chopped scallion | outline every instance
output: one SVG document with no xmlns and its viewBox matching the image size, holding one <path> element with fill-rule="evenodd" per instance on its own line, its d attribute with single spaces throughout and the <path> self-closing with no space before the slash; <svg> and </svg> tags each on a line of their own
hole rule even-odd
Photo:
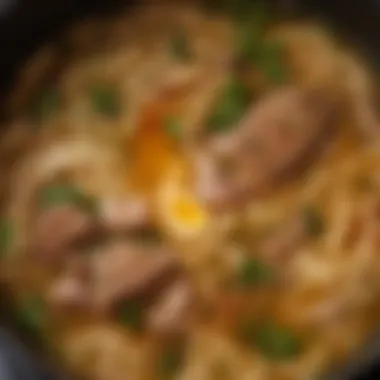
<svg viewBox="0 0 380 380">
<path fill-rule="evenodd" d="M 61 184 L 56 185 L 48 186 L 42 189 L 40 192 L 38 200 L 38 205 L 40 210 L 43 210 L 55 205 L 69 204 L 73 204 L 83 210 L 90 213 L 96 213 L 96 204 L 95 200 L 88 196 L 84 194 L 79 190 L 71 185 Z"/>
<path fill-rule="evenodd" d="M 117 117 L 121 110 L 120 100 L 117 92 L 115 88 L 109 86 L 101 85 L 95 85 L 90 88 L 89 92 L 90 100 L 92 107 L 95 111 L 105 116 L 110 117 Z"/>
</svg>

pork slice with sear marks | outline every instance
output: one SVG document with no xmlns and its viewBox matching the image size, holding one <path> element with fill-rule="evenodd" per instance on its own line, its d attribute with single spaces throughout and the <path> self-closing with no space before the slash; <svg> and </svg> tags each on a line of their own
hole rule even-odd
<svg viewBox="0 0 380 380">
<path fill-rule="evenodd" d="M 117 242 L 100 251 L 92 257 L 92 303 L 94 310 L 101 314 L 110 314 L 123 315 L 122 319 L 136 318 L 136 313 L 127 308 L 132 304 L 137 308 L 140 322 L 148 331 L 160 336 L 171 336 L 185 334 L 191 324 L 193 314 L 192 309 L 194 298 L 194 290 L 187 276 L 181 269 L 171 250 L 162 246 L 147 245 L 139 242 Z"/>
<path fill-rule="evenodd" d="M 94 233 L 96 233 L 96 224 L 92 216 L 70 204 L 63 204 L 54 206 L 42 212 L 37 218 L 35 227 L 33 232 L 32 243 L 33 250 L 36 252 L 36 256 L 48 262 L 56 262 L 60 261 L 66 252 L 70 251 L 73 245 L 81 242 L 87 239 Z"/>
<path fill-rule="evenodd" d="M 336 102 L 322 90 L 304 90 L 292 87 L 286 87 L 266 96 L 253 106 L 246 116 L 228 132 L 212 136 L 196 156 L 196 171 L 198 175 L 197 186 L 199 195 L 211 206 L 224 207 L 244 203 L 253 197 L 261 195 L 283 181 L 293 178 L 301 173 L 323 152 L 334 130 L 334 122 L 338 107 Z"/>
<path fill-rule="evenodd" d="M 92 270 L 94 289 L 94 299 L 95 307 L 100 310 L 109 311 L 116 305 L 124 300 L 146 296 L 152 293 L 158 292 L 176 273 L 178 269 L 178 265 L 172 254 L 165 248 L 157 247 L 136 243 L 129 243 L 119 242 L 111 245 L 98 253 L 94 254 L 92 262 Z"/>
</svg>

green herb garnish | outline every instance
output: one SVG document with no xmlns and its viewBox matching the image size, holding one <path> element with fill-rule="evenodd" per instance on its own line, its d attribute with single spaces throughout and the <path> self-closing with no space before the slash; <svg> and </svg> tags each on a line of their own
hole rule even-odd
<svg viewBox="0 0 380 380">
<path fill-rule="evenodd" d="M 17 308 L 16 313 L 17 319 L 22 328 L 26 330 L 27 332 L 32 334 L 36 334 L 40 333 L 43 327 L 45 318 L 45 306 L 41 298 L 37 297 L 33 297 L 26 300 Z"/>
<path fill-rule="evenodd" d="M 235 124 L 244 114 L 250 103 L 251 99 L 251 95 L 249 90 L 244 83 L 234 78 L 232 78 L 228 84 L 223 88 L 222 92 L 216 102 L 207 123 L 209 131 L 214 132 L 221 132 L 225 131 Z"/>
<path fill-rule="evenodd" d="M 256 62 L 260 54 L 260 50 L 262 42 L 262 32 L 259 26 L 254 26 L 250 23 L 243 23 L 237 26 L 237 39 L 236 43 L 237 49 L 237 59 L 245 63 L 252 63 Z"/>
<path fill-rule="evenodd" d="M 306 206 L 308 207 L 305 207 L 302 214 L 305 227 L 308 234 L 312 237 L 318 237 L 322 235 L 325 229 L 325 226 L 323 216 L 316 208 L 311 206 Z"/>
<path fill-rule="evenodd" d="M 238 61 L 249 64 L 256 68 L 265 75 L 265 76 L 272 84 L 281 84 L 285 82 L 288 76 L 288 74 L 284 60 L 284 47 L 280 43 L 273 41 L 263 41 L 260 29 L 253 27 L 249 24 L 240 27 L 237 45 L 238 47 L 237 57 Z"/>
<path fill-rule="evenodd" d="M 281 84 L 285 82 L 288 76 L 283 57 L 284 55 L 284 49 L 282 45 L 278 43 L 274 42 L 267 42 L 262 44 L 258 52 L 256 59 L 259 68 L 270 82 L 274 84 Z"/>
<path fill-rule="evenodd" d="M 249 346 L 257 350 L 262 354 L 269 359 L 279 361 L 291 359 L 299 354 L 301 350 L 301 343 L 294 333 L 289 329 L 274 322 L 266 322 L 261 324 L 246 324 L 242 326 L 239 333 L 242 341 Z"/>
<path fill-rule="evenodd" d="M 143 310 L 141 305 L 136 301 L 127 301 L 121 306 L 119 314 L 119 319 L 121 323 L 129 329 L 135 332 L 140 332 L 143 327 Z"/>
<path fill-rule="evenodd" d="M 244 289 L 254 288 L 260 285 L 267 284 L 272 282 L 274 278 L 274 274 L 272 268 L 258 259 L 256 258 L 249 258 L 242 263 L 237 273 L 237 280 L 238 286 Z"/>
<path fill-rule="evenodd" d="M 188 61 L 192 56 L 191 50 L 189 44 L 189 42 L 186 36 L 183 32 L 178 31 L 170 40 L 170 50 L 172 55 L 177 59 L 184 61 Z"/>
<path fill-rule="evenodd" d="M 44 210 L 53 206 L 57 205 L 68 204 L 72 204 L 87 212 L 91 214 L 96 213 L 96 204 L 95 200 L 88 196 L 84 194 L 73 186 L 64 184 L 60 185 L 56 185 L 48 186 L 42 189 L 39 194 L 38 202 L 38 206 L 40 210 Z"/>
<path fill-rule="evenodd" d="M 236 36 L 237 40 L 236 42 L 238 59 L 246 61 L 251 63 L 256 61 L 258 55 L 261 47 L 265 32 L 265 28 L 267 27 L 269 19 L 267 10 L 263 3 L 258 3 L 247 0 L 243 1 L 243 5 L 238 2 L 235 6 L 240 7 L 243 16 L 238 19 L 236 23 L 236 28 L 237 32 Z"/>
<path fill-rule="evenodd" d="M 121 109 L 120 100 L 117 92 L 114 88 L 110 86 L 100 85 L 95 85 L 90 88 L 89 92 L 90 100 L 92 107 L 95 111 L 107 117 L 117 117 L 120 113 Z"/>
<path fill-rule="evenodd" d="M 265 41 L 265 31 L 269 23 L 268 12 L 262 3 L 258 3 L 249 9 L 249 5 L 244 5 L 242 12 L 245 16 L 243 20 L 240 18 L 236 25 L 237 33 L 237 39 L 236 43 L 237 49 L 237 61 L 257 67 L 267 78 L 271 83 L 278 84 L 283 83 L 286 79 L 288 75 L 284 61 L 284 50 L 282 45 L 274 41 Z"/>
</svg>

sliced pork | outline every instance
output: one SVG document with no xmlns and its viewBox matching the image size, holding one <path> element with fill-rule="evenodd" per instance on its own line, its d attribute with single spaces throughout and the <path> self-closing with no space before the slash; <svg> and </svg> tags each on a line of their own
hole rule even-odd
<svg viewBox="0 0 380 380">
<path fill-rule="evenodd" d="M 77 208 L 73 205 L 67 204 L 62 204 L 50 208 L 44 211 L 37 217 L 36 224 L 33 232 L 32 245 L 34 251 L 37 257 L 49 262 L 59 262 L 75 243 L 78 243 L 90 237 L 95 232 L 95 224 L 93 218 L 87 213 Z"/>
<path fill-rule="evenodd" d="M 94 255 L 92 263 L 92 269 L 94 285 L 94 291 L 95 303 L 99 309 L 109 310 L 117 304 L 125 300 L 142 296 L 159 291 L 173 276 L 178 269 L 177 263 L 171 253 L 165 249 L 158 247 L 127 243 L 117 243 Z"/>
<path fill-rule="evenodd" d="M 334 123 L 337 107 L 336 103 L 326 94 L 322 91 L 316 90 L 303 90 L 292 87 L 287 87 L 270 94 L 255 104 L 244 118 L 227 132 L 213 136 L 200 150 L 196 157 L 197 187 L 199 195 L 212 206 L 229 206 L 244 202 L 269 190 L 279 183 L 295 176 L 308 167 L 323 151 L 334 129 Z"/>
<path fill-rule="evenodd" d="M 136 243 L 118 242 L 100 251 L 92 259 L 91 269 L 93 286 L 92 291 L 92 305 L 99 313 L 114 314 L 127 302 L 132 301 L 142 308 L 143 325 L 150 331 L 156 334 L 167 336 L 182 334 L 186 332 L 192 320 L 192 309 L 194 298 L 193 288 L 186 275 L 181 269 L 171 251 L 163 247 Z"/>
</svg>

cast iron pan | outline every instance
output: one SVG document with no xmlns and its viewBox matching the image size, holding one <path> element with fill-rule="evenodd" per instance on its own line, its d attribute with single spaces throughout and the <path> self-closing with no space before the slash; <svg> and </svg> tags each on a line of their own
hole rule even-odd
<svg viewBox="0 0 380 380">
<path fill-rule="evenodd" d="M 0 0 L 0 116 L 4 115 L 2 101 L 11 85 L 15 74 L 22 63 L 39 45 L 57 35 L 70 23 L 93 14 L 101 14 L 117 10 L 121 6 L 133 6 L 132 0 Z M 283 11 L 297 14 L 310 13 L 328 20 L 338 31 L 352 41 L 372 62 L 375 70 L 378 66 L 380 55 L 380 0 L 363 0 L 359 2 L 351 0 L 271 0 L 282 7 Z M 72 380 L 41 354 L 36 345 L 31 344 L 26 332 L 14 323 L 8 298 L 0 295 L 0 380 Z M 366 380 L 380 378 L 380 335 L 375 331 L 372 339 L 364 349 L 349 360 L 346 366 L 325 377 L 332 380 Z"/>
</svg>

